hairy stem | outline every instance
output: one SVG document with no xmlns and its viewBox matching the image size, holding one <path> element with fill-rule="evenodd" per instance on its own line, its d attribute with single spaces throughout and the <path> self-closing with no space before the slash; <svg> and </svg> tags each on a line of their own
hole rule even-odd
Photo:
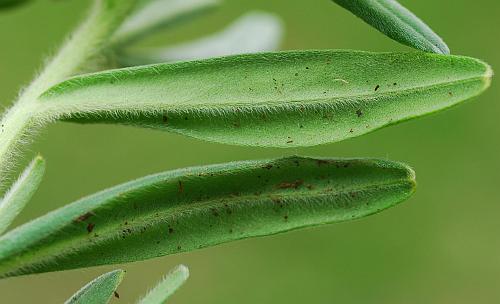
<svg viewBox="0 0 500 304">
<path fill-rule="evenodd" d="M 136 0 L 96 0 L 85 21 L 70 37 L 60 50 L 46 66 L 36 79 L 24 90 L 16 102 L 2 117 L 0 124 L 0 187 L 4 181 L 9 170 L 15 161 L 21 143 L 29 139 L 31 134 L 51 118 L 38 116 L 38 96 L 50 87 L 81 70 L 90 58 L 98 54 L 106 44 L 110 37 L 135 5 Z"/>
</svg>

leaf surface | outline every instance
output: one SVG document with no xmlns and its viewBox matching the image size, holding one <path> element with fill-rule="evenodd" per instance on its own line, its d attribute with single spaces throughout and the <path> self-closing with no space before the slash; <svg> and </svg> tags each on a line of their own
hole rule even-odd
<svg viewBox="0 0 500 304">
<path fill-rule="evenodd" d="M 241 55 L 196 61 L 128 68 L 75 77 L 51 88 L 41 96 L 41 109 L 50 115 L 57 113 L 64 119 L 82 123 L 118 123 L 171 131 L 206 140 L 241 145 L 284 147 L 307 146 L 339 141 L 364 134 L 388 125 L 448 108 L 481 93 L 489 86 L 492 72 L 489 66 L 480 60 L 466 57 L 440 55 L 425 53 L 373 53 L 357 51 L 300 51 Z"/>
<path fill-rule="evenodd" d="M 187 267 L 183 265 L 179 265 L 170 272 L 151 290 L 150 290 L 148 294 L 137 303 L 140 304 L 161 304 L 166 303 L 167 299 L 179 288 L 185 283 L 189 276 L 189 271 Z"/>
<path fill-rule="evenodd" d="M 281 20 L 276 16 L 272 14 L 260 12 L 250 12 L 239 18 L 225 29 L 218 33 L 192 41 L 177 45 L 160 48 L 154 48 L 124 52 L 119 58 L 123 66 L 129 66 L 158 63 L 172 61 L 202 59 L 210 58 L 229 55 L 270 51 L 274 51 L 278 49 L 283 36 L 283 28 Z"/>
<path fill-rule="evenodd" d="M 18 179 L 11 187 L 0 201 L 0 235 L 4 233 L 17 216 L 29 202 L 41 183 L 45 169 L 45 162 L 42 157 L 38 156 L 31 162 Z"/>
<path fill-rule="evenodd" d="M 448 47 L 442 39 L 427 25 L 410 11 L 394 0 L 332 0 L 344 8 L 348 10 L 387 36 L 403 44 L 423 51 L 441 54 L 449 54 L 450 52 Z"/>
<path fill-rule="evenodd" d="M 151 33 L 160 28 L 168 26 L 178 22 L 188 20 L 219 5 L 219 0 L 151 0 L 139 2 L 139 7 L 135 11 L 122 25 L 115 34 L 112 40 L 112 44 L 119 46 L 126 44 L 132 43 Z"/>
<path fill-rule="evenodd" d="M 123 278 L 124 274 L 124 270 L 117 270 L 104 274 L 90 282 L 76 293 L 69 299 L 64 304 L 103 304 L 108 303 L 111 298 L 115 293 L 118 286 L 121 282 Z"/>
<path fill-rule="evenodd" d="M 415 189 L 414 171 L 404 165 L 388 161 L 364 159 L 320 159 L 291 157 L 277 160 L 249 161 L 182 169 L 149 176 L 112 188 L 82 199 L 17 228 L 0 238 L 0 277 L 4 277 L 101 265 L 137 261 L 201 248 L 250 237 L 269 235 L 300 228 L 355 219 L 379 212 L 408 198 Z"/>
</svg>

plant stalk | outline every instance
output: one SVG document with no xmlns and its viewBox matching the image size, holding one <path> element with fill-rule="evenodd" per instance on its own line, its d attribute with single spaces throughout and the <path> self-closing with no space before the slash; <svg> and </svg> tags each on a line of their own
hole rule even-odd
<svg viewBox="0 0 500 304">
<path fill-rule="evenodd" d="M 56 55 L 49 62 L 39 75 L 23 92 L 11 108 L 5 112 L 0 121 L 0 190 L 20 151 L 21 144 L 29 139 L 31 134 L 54 118 L 40 115 L 38 111 L 39 105 L 37 97 L 50 87 L 81 70 L 90 59 L 99 54 L 110 38 L 136 4 L 136 0 L 96 0 L 88 16 L 82 25 L 74 32 Z"/>
</svg>

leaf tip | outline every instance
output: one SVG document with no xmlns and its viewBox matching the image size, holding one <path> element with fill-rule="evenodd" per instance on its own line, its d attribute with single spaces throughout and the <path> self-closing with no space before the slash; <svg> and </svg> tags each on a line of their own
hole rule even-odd
<svg viewBox="0 0 500 304">
<path fill-rule="evenodd" d="M 46 166 L 46 162 L 44 158 L 39 153 L 32 161 L 32 163 L 33 165 L 41 168 L 45 168 Z"/>
<path fill-rule="evenodd" d="M 435 52 L 441 54 L 446 55 L 450 55 L 451 53 L 449 48 L 447 44 L 442 40 L 441 39 L 440 43 L 436 44 L 435 47 Z"/>
<path fill-rule="evenodd" d="M 486 68 L 483 79 L 485 89 L 489 87 L 491 84 L 492 79 L 494 75 L 494 72 L 491 66 L 488 64 L 484 62 L 482 62 Z"/>
<path fill-rule="evenodd" d="M 120 277 L 118 278 L 123 279 L 124 275 L 125 275 L 125 271 L 121 269 L 117 269 L 109 273 L 113 275 L 113 276 Z"/>
<path fill-rule="evenodd" d="M 180 264 L 172 271 L 177 272 L 178 272 L 184 280 L 186 280 L 188 279 L 190 275 L 189 268 L 186 266 L 182 264 Z"/>
<path fill-rule="evenodd" d="M 407 166 L 407 179 L 410 188 L 409 195 L 410 196 L 414 193 L 415 193 L 417 187 L 416 174 L 413 168 Z"/>
</svg>

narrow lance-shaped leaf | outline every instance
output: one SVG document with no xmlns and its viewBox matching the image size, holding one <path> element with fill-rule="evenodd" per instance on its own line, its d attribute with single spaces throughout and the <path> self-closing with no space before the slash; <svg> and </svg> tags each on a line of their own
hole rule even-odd
<svg viewBox="0 0 500 304">
<path fill-rule="evenodd" d="M 108 71 L 76 77 L 53 87 L 41 96 L 41 109 L 50 115 L 58 112 L 62 118 L 81 123 L 118 123 L 172 131 L 201 139 L 232 144 L 285 147 L 306 146 L 339 141 L 364 134 L 388 125 L 448 108 L 481 93 L 489 86 L 492 72 L 488 65 L 476 59 L 457 56 L 448 56 L 425 53 L 373 53 L 357 51 L 333 51 L 325 50 L 251 54 L 171 64 L 162 64 Z"/>
<path fill-rule="evenodd" d="M 124 44 L 132 43 L 146 35 L 150 34 L 157 29 L 171 25 L 178 22 L 188 20 L 219 5 L 219 0 L 152 0 L 150 1 L 142 1 L 143 5 L 138 8 L 123 24 L 114 35 L 112 42 L 115 46 L 121 46 Z"/>
<path fill-rule="evenodd" d="M 403 44 L 423 51 L 444 54 L 449 54 L 450 52 L 448 47 L 440 37 L 428 26 L 411 12 L 396 1 L 394 0 L 332 0 L 336 3 L 348 10 L 387 36 Z"/>
<path fill-rule="evenodd" d="M 142 50 L 128 51 L 120 55 L 119 59 L 123 66 L 128 66 L 157 63 L 172 61 L 182 60 L 203 59 L 229 55 L 260 52 L 267 51 L 274 51 L 278 49 L 283 36 L 283 27 L 280 19 L 273 14 L 258 12 L 250 12 L 239 18 L 225 29 L 219 33 L 193 41 L 177 45 L 161 48 L 153 48 Z"/>
<path fill-rule="evenodd" d="M 384 210 L 408 198 L 414 191 L 415 183 L 413 170 L 401 164 L 379 160 L 360 159 L 342 160 L 293 157 L 278 160 L 250 161 L 183 169 L 145 177 L 101 192 L 73 203 L 17 228 L 0 238 L 0 277 L 4 277 L 101 265 L 137 261 L 160 256 L 192 250 L 249 237 L 262 236 L 315 225 L 345 221 L 359 218 Z"/>
<path fill-rule="evenodd" d="M 43 177 L 45 169 L 45 161 L 41 156 L 37 156 L 24 171 L 15 183 L 11 187 L 0 202 L 0 234 L 4 233 L 17 216 L 24 208 L 31 199 L 34 193 L 36 192 Z"/>
<path fill-rule="evenodd" d="M 115 293 L 118 286 L 121 282 L 123 278 L 124 274 L 124 270 L 117 270 L 104 274 L 90 282 L 76 293 L 69 299 L 64 304 L 103 304 L 108 303 L 111 298 Z"/>
<path fill-rule="evenodd" d="M 179 288 L 185 283 L 189 276 L 189 271 L 187 267 L 183 265 L 180 265 L 175 268 L 169 273 L 143 298 L 137 304 L 161 304 L 166 303 L 167 299 Z"/>
</svg>

